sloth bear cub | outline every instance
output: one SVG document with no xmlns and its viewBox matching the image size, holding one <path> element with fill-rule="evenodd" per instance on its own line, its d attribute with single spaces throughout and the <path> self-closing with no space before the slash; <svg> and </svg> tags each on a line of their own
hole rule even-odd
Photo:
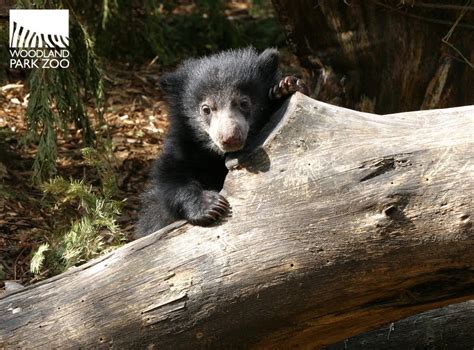
<svg viewBox="0 0 474 350">
<path fill-rule="evenodd" d="M 259 55 L 253 48 L 248 48 L 223 52 L 209 57 L 188 60 L 181 64 L 175 72 L 165 74 L 160 81 L 169 109 L 169 130 L 160 155 L 152 166 L 150 177 L 150 185 L 142 196 L 142 207 L 136 236 L 147 235 L 179 219 L 184 219 L 194 225 L 207 226 L 227 215 L 230 208 L 228 201 L 220 194 L 227 171 L 224 154 L 241 150 L 246 144 L 247 140 L 259 130 L 278 106 L 281 98 L 298 90 L 305 91 L 304 82 L 291 76 L 280 80 L 278 50 L 268 49 Z"/>
</svg>

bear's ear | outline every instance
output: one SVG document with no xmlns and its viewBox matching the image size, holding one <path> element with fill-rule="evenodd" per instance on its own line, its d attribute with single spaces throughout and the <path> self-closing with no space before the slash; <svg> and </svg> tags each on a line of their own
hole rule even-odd
<svg viewBox="0 0 474 350">
<path fill-rule="evenodd" d="M 279 53 L 276 49 L 270 48 L 263 51 L 258 57 L 258 65 L 261 72 L 266 75 L 271 76 L 275 75 L 277 73 L 279 64 Z"/>
<path fill-rule="evenodd" d="M 183 84 L 185 79 L 184 75 L 181 72 L 178 71 L 174 72 L 166 73 L 160 78 L 159 83 L 159 85 L 165 94 L 166 95 L 175 95 L 179 93 L 182 89 Z"/>
</svg>

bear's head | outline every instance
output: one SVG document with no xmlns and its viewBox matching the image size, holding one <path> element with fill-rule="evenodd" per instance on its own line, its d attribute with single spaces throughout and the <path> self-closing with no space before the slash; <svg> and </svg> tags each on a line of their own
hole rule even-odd
<svg viewBox="0 0 474 350">
<path fill-rule="evenodd" d="M 201 141 L 209 148 L 221 154 L 241 150 L 245 145 L 249 135 L 258 130 L 269 116 L 270 101 L 268 95 L 270 88 L 278 81 L 279 75 L 278 65 L 279 61 L 278 51 L 274 49 L 268 49 L 259 55 L 253 48 L 226 51 L 212 56 L 185 61 L 175 72 L 164 75 L 160 82 L 169 104 L 171 118 L 183 118 L 196 138 Z"/>
</svg>

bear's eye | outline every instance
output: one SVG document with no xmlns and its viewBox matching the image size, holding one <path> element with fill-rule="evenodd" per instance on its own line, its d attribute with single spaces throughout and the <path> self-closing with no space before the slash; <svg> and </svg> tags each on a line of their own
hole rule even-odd
<svg viewBox="0 0 474 350">
<path fill-rule="evenodd" d="M 211 108 L 207 105 L 205 104 L 201 106 L 201 110 L 204 115 L 210 115 L 211 113 Z"/>
<path fill-rule="evenodd" d="M 239 105 L 242 110 L 247 111 L 250 109 L 250 104 L 251 106 L 250 99 L 247 97 L 242 97 L 239 102 Z"/>
</svg>

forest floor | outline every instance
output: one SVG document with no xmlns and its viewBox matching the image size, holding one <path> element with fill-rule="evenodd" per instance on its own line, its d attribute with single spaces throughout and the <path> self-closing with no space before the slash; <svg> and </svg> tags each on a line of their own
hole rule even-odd
<svg viewBox="0 0 474 350">
<path fill-rule="evenodd" d="M 145 187 L 148 170 L 152 159 L 157 155 L 167 128 L 166 113 L 157 82 L 160 73 L 157 65 L 146 64 L 139 67 L 132 67 L 126 64 L 114 65 L 105 68 L 106 106 L 105 118 L 113 146 L 114 165 L 117 172 L 117 179 L 119 187 L 118 199 L 125 199 L 124 206 L 119 222 L 121 230 L 131 239 L 139 207 L 139 195 Z M 5 145 L 0 145 L 6 152 L 0 160 L 0 179 L 3 186 L 0 198 L 0 262 L 3 266 L 4 279 L 25 282 L 33 277 L 29 274 L 29 265 L 32 251 L 41 239 L 41 235 L 51 230 L 50 212 L 44 207 L 42 191 L 32 183 L 32 166 L 37 148 L 35 144 L 23 142 L 27 133 L 25 116 L 28 94 L 24 81 L 16 81 L 0 87 L 0 131 L 10 134 L 4 136 Z M 80 133 L 72 125 L 68 135 L 59 135 L 58 143 L 57 175 L 67 178 L 84 179 L 86 183 L 94 184 L 98 182 L 97 172 L 85 163 L 80 151 L 84 146 Z M 89 116 L 94 116 L 95 111 L 92 105 L 88 108 Z"/>
<path fill-rule="evenodd" d="M 4 287 L 2 280 L 10 280 L 25 284 L 34 282 L 34 278 L 29 269 L 32 253 L 43 239 L 45 234 L 51 231 L 55 219 L 43 204 L 43 193 L 32 181 L 32 166 L 37 148 L 35 144 L 24 141 L 27 134 L 27 127 L 25 116 L 28 98 L 27 87 L 22 79 L 0 86 L 0 134 L 0 178 L 0 288 Z M 151 162 L 158 154 L 167 128 L 166 107 L 157 83 L 161 72 L 160 66 L 152 61 L 138 67 L 123 63 L 108 64 L 105 68 L 106 108 L 105 117 L 113 147 L 114 164 L 116 171 L 119 188 L 118 199 L 124 200 L 124 207 L 118 223 L 128 240 L 133 239 L 133 233 L 140 204 L 139 196 L 146 186 L 147 176 Z M 97 172 L 85 163 L 80 152 L 84 145 L 80 133 L 71 125 L 67 135 L 59 135 L 58 143 L 57 175 L 67 178 L 82 179 L 89 184 L 96 184 L 98 180 Z M 289 74 L 301 71 L 296 58 L 290 53 L 283 50 L 282 65 Z M 89 115 L 94 116 L 95 111 L 92 104 L 88 108 Z"/>
</svg>

